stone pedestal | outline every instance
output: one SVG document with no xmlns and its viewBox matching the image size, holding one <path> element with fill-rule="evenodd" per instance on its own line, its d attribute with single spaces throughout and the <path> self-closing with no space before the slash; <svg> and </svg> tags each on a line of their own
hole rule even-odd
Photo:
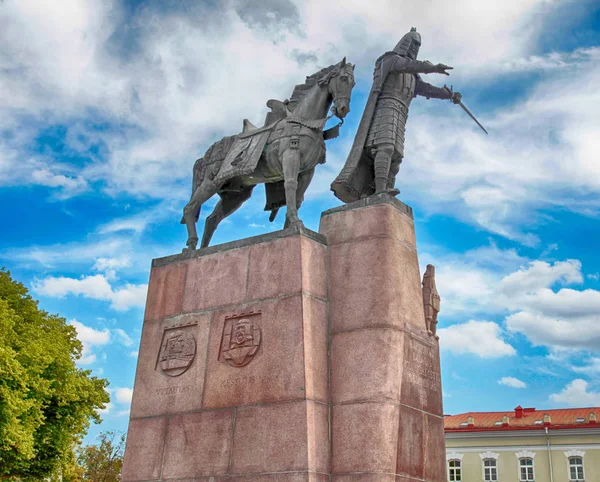
<svg viewBox="0 0 600 482">
<path fill-rule="evenodd" d="M 445 481 L 445 455 L 438 342 L 426 333 L 412 213 L 409 207 L 388 196 L 377 196 L 322 213 L 321 234 L 298 228 L 269 234 L 153 261 L 124 462 L 123 481 L 226 481 L 297 482 L 351 481 L 440 482 Z"/>
<path fill-rule="evenodd" d="M 442 482 L 446 480 L 442 401 L 438 342 L 426 330 L 412 210 L 394 198 L 384 195 L 369 198 L 328 211 L 322 214 L 320 231 L 328 240 L 330 347 L 330 401 L 332 408 L 332 481 L 397 482 Z"/>
<path fill-rule="evenodd" d="M 322 482 L 328 480 L 329 469 L 326 258 L 325 238 L 306 230 L 295 229 L 262 236 L 198 251 L 191 257 L 181 255 L 155 260 L 152 268 L 129 426 L 123 472 L 123 481 L 153 480 Z"/>
</svg>

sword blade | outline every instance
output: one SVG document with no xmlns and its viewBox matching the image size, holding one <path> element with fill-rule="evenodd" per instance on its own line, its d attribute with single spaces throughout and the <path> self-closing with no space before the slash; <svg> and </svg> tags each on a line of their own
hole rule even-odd
<svg viewBox="0 0 600 482">
<path fill-rule="evenodd" d="M 475 117 L 465 105 L 461 101 L 459 104 L 462 108 L 474 121 L 485 133 L 489 135 L 487 131 L 483 126 Z"/>
</svg>

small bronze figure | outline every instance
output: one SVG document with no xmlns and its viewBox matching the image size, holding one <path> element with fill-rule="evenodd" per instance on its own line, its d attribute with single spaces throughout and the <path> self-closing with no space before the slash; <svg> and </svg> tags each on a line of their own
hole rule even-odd
<svg viewBox="0 0 600 482">
<path fill-rule="evenodd" d="M 404 153 L 405 126 L 411 101 L 417 95 L 428 98 L 449 99 L 456 104 L 461 104 L 461 94 L 445 87 L 439 88 L 423 81 L 419 74 L 437 73 L 449 75 L 447 71 L 453 68 L 443 64 L 434 65 L 427 61 L 418 61 L 417 57 L 421 42 L 421 35 L 414 28 L 402 38 L 393 51 L 385 53 L 375 63 L 373 86 L 350 153 L 342 171 L 332 184 L 331 188 L 339 199 L 345 202 L 350 202 L 373 194 L 387 192 L 395 196 L 400 192 L 394 188 L 396 178 Z"/>
</svg>

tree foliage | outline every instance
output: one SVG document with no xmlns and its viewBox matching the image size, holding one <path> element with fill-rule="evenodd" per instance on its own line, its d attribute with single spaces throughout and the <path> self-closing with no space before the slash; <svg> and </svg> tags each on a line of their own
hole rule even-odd
<svg viewBox="0 0 600 482">
<path fill-rule="evenodd" d="M 74 449 L 86 432 L 90 421 L 101 422 L 96 410 L 104 408 L 110 399 L 105 390 L 108 381 L 91 376 L 91 371 L 77 368 L 75 362 L 81 357 L 82 345 L 76 337 L 76 329 L 67 324 L 65 319 L 38 309 L 38 303 L 29 294 L 25 286 L 11 278 L 10 272 L 0 268 L 0 479 L 17 480 L 37 480 L 49 478 L 60 472 L 65 480 L 75 465 Z"/>
<path fill-rule="evenodd" d="M 82 472 L 81 477 L 81 481 L 98 482 L 119 482 L 121 470 L 123 462 L 123 455 L 125 444 L 125 435 L 117 432 L 110 431 L 99 434 L 99 443 L 98 445 L 89 445 L 81 447 L 78 451 L 77 456 L 77 461 Z"/>
</svg>

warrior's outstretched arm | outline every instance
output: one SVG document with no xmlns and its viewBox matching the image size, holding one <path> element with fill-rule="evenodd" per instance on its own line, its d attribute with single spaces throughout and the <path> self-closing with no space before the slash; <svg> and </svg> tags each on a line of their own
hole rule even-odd
<svg viewBox="0 0 600 482">
<path fill-rule="evenodd" d="M 415 91 L 415 97 L 417 95 L 426 97 L 428 99 L 432 98 L 441 99 L 447 99 L 452 100 L 455 104 L 460 103 L 462 97 L 460 93 L 457 92 L 453 92 L 449 89 L 445 88 L 440 88 L 432 85 L 418 78 Z"/>
<path fill-rule="evenodd" d="M 431 98 L 442 99 L 452 99 L 452 93 L 446 89 L 437 87 L 430 84 L 419 79 L 417 82 L 415 92 L 415 97 L 417 95 L 426 97 L 427 99 Z"/>
<path fill-rule="evenodd" d="M 391 70 L 395 72 L 414 74 L 442 73 L 440 74 L 450 75 L 446 70 L 450 70 L 454 68 L 443 64 L 437 64 L 435 65 L 428 61 L 413 60 L 402 57 L 398 57 Z"/>
</svg>

